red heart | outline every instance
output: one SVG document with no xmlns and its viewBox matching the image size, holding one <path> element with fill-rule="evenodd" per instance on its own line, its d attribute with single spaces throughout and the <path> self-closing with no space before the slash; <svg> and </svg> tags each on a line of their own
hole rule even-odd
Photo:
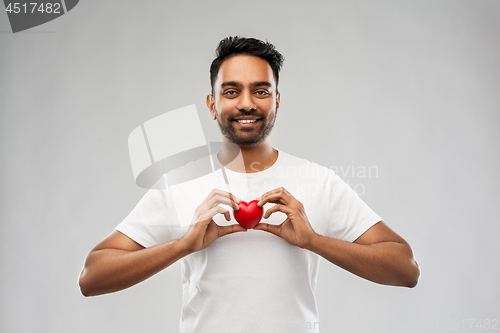
<svg viewBox="0 0 500 333">
<path fill-rule="evenodd" d="M 259 223 L 262 218 L 263 214 L 263 208 L 257 206 L 258 200 L 253 200 L 249 202 L 241 201 L 238 205 L 240 209 L 237 211 L 233 211 L 233 214 L 237 222 L 242 226 L 247 229 L 252 229 Z"/>
</svg>

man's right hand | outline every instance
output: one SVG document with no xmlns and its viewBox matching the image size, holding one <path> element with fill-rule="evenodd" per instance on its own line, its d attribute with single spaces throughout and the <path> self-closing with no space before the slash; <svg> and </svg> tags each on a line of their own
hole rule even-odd
<svg viewBox="0 0 500 333">
<path fill-rule="evenodd" d="M 247 230 L 238 224 L 226 226 L 219 226 L 211 219 L 218 213 L 224 214 L 227 220 L 230 221 L 230 213 L 218 204 L 227 204 L 237 210 L 238 208 L 235 199 L 239 202 L 231 193 L 215 189 L 209 195 L 197 208 L 193 218 L 193 222 L 188 231 L 182 238 L 147 248 L 145 248 L 127 236 L 116 230 L 101 242 L 88 254 L 82 271 L 79 278 L 80 287 L 83 295 L 92 296 L 113 292 L 127 288 L 144 280 L 164 269 L 183 257 L 208 246 L 218 238 L 233 232 Z"/>
<path fill-rule="evenodd" d="M 220 213 L 224 215 L 227 221 L 231 220 L 230 212 L 219 205 L 224 204 L 230 206 L 235 210 L 239 210 L 238 204 L 241 200 L 230 193 L 219 189 L 214 189 L 196 209 L 193 218 L 192 222 L 187 233 L 180 239 L 190 251 L 195 252 L 204 249 L 220 237 L 232 233 L 247 230 L 239 224 L 234 224 L 226 226 L 218 226 L 213 219 L 216 214 Z"/>
</svg>

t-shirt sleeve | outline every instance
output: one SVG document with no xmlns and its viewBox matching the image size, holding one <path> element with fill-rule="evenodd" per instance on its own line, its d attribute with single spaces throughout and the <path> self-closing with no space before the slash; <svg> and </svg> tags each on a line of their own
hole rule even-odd
<svg viewBox="0 0 500 333">
<path fill-rule="evenodd" d="M 168 185 L 167 185 L 164 177 L 161 178 L 153 188 L 148 191 L 129 214 L 115 229 L 126 235 L 138 243 L 145 247 L 149 247 L 170 241 L 181 237 L 185 231 L 185 228 L 180 227 L 175 209 Z"/>
<path fill-rule="evenodd" d="M 357 194 L 354 190 L 337 175 L 333 170 L 329 170 L 326 175 L 325 186 L 325 196 L 328 218 L 328 224 L 326 232 L 326 236 L 351 242 L 355 240 L 376 223 L 383 219 L 371 209 Z"/>
</svg>

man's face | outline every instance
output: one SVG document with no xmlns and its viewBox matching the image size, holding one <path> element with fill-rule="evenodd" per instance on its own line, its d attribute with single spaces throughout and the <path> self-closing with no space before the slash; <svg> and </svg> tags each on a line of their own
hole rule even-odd
<svg viewBox="0 0 500 333">
<path fill-rule="evenodd" d="M 275 121 L 280 98 L 276 90 L 276 83 L 272 69 L 267 61 L 259 57 L 247 55 L 236 55 L 226 60 L 221 64 L 216 81 L 213 88 L 213 95 L 207 96 L 207 104 L 212 115 L 212 119 L 216 120 L 225 139 L 242 147 L 253 147 L 263 142 L 268 138 Z"/>
</svg>

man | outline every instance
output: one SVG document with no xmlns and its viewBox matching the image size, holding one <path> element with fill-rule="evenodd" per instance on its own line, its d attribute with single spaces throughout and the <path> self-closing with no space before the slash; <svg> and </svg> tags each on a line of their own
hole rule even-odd
<svg viewBox="0 0 500 333">
<path fill-rule="evenodd" d="M 272 148 L 269 135 L 276 119 L 280 102 L 278 83 L 283 58 L 273 45 L 252 38 L 230 37 L 221 41 L 211 68 L 212 94 L 207 96 L 207 105 L 213 118 L 219 125 L 225 145 L 212 159 L 222 165 L 228 180 L 228 187 L 208 176 L 186 183 L 183 192 L 170 185 L 164 177 L 164 190 L 150 190 L 133 211 L 112 233 L 89 253 L 79 280 L 82 293 L 86 296 L 103 294 L 125 289 L 146 279 L 181 259 L 183 279 L 183 306 L 180 332 L 304 332 L 303 322 L 317 323 L 319 319 L 314 295 L 320 256 L 354 274 L 377 283 L 414 288 L 421 273 L 408 243 L 393 231 L 331 170 Z M 247 201 L 258 198 L 258 206 L 264 207 L 264 220 L 252 230 L 247 230 L 232 220 L 228 207 L 238 211 L 241 198 Z M 172 212 L 181 208 L 175 201 L 191 205 L 192 221 L 187 223 L 183 218 L 175 222 L 176 216 Z M 205 200 L 194 201 L 192 195 L 201 193 Z M 306 332 L 318 332 L 315 326 Z"/>
</svg>

